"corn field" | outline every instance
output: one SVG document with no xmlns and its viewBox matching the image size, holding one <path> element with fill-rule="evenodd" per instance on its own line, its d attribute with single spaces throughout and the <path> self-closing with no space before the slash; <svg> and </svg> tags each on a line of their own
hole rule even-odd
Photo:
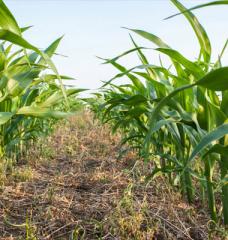
<svg viewBox="0 0 228 240">
<path fill-rule="evenodd" d="M 112 65 L 119 73 L 105 83 L 92 97 L 84 98 L 84 102 L 101 122 L 110 125 L 113 133 L 120 132 L 122 137 L 121 144 L 129 146 L 132 151 L 136 152 L 145 165 L 153 163 L 153 169 L 150 175 L 146 176 L 147 183 L 159 176 L 163 176 L 173 188 L 178 188 L 185 199 L 194 206 L 196 198 L 206 205 L 213 222 L 228 226 L 228 66 L 223 66 L 223 57 L 228 44 L 228 39 L 222 47 L 217 59 L 212 61 L 212 49 L 210 40 L 207 33 L 194 14 L 194 10 L 215 5 L 223 5 L 228 4 L 227 0 L 210 2 L 188 9 L 177 0 L 170 1 L 176 7 L 179 13 L 169 17 L 167 19 L 183 15 L 191 27 L 198 41 L 200 51 L 194 60 L 187 59 L 182 53 L 174 49 L 157 36 L 144 30 L 134 29 L 128 29 L 133 48 L 111 59 L 101 59 L 106 64 Z M 0 0 L 0 157 L 2 172 L 7 172 L 10 163 L 16 163 L 38 140 L 51 134 L 57 121 L 72 115 L 74 108 L 82 99 L 77 94 L 86 90 L 67 86 L 64 81 L 74 80 L 71 77 L 60 75 L 52 60 L 62 39 L 58 38 L 43 50 L 33 45 L 22 36 L 25 31 L 29 31 L 30 27 L 21 28 L 5 4 Z M 131 54 L 137 54 L 141 64 L 129 69 L 118 62 Z M 134 38 L 135 34 L 152 44 L 153 49 L 146 48 L 138 45 Z M 155 64 L 148 58 L 150 51 L 156 52 L 159 59 L 160 65 Z M 121 78 L 126 79 L 126 84 L 116 84 L 115 81 Z"/>
<path fill-rule="evenodd" d="M 105 64 L 110 64 L 120 72 L 102 86 L 100 93 L 96 95 L 96 104 L 92 104 L 92 108 L 100 119 L 111 124 L 114 132 L 120 130 L 123 135 L 122 144 L 126 143 L 136 150 L 146 163 L 152 161 L 154 165 L 154 169 L 148 179 L 150 180 L 161 174 L 166 175 L 171 185 L 180 187 L 182 193 L 187 199 L 189 203 L 193 203 L 198 196 L 203 203 L 207 203 L 210 211 L 211 219 L 215 222 L 219 221 L 220 211 L 216 205 L 215 195 L 219 195 L 219 199 L 223 206 L 223 218 L 226 226 L 228 222 L 228 119 L 228 67 L 222 65 L 222 57 L 226 49 L 228 41 L 222 46 L 216 62 L 211 62 L 211 43 L 205 30 L 191 11 L 187 9 L 177 0 L 171 1 L 190 24 L 198 40 L 200 51 L 196 61 L 191 61 L 154 34 L 139 29 L 127 29 L 132 33 L 138 35 L 154 44 L 157 48 L 153 49 L 160 55 L 160 65 L 155 65 L 144 55 L 145 48 L 139 47 L 131 35 L 133 48 L 112 59 L 103 59 Z M 136 53 L 142 64 L 129 69 L 118 63 L 118 60 L 131 53 Z M 227 4 L 227 1 L 217 1 L 195 7 L 191 10 L 217 4 Z M 128 79 L 127 84 L 115 85 L 115 80 L 123 77 Z M 168 66 L 163 65 L 162 56 L 168 57 L 170 61 Z M 219 168 L 220 174 L 216 174 Z"/>
<path fill-rule="evenodd" d="M 16 161 L 21 155 L 25 154 L 30 145 L 37 141 L 39 137 L 49 134 L 56 120 L 64 118 L 69 115 L 70 107 L 77 101 L 74 96 L 83 89 L 70 88 L 66 89 L 63 82 L 65 80 L 71 80 L 71 78 L 66 76 L 60 76 L 51 59 L 55 52 L 62 38 L 57 39 L 43 51 L 32 45 L 23 38 L 23 34 L 30 27 L 20 28 L 13 16 L 5 5 L 3 1 L 0 1 L 0 59 L 0 77 L 1 81 L 0 86 L 0 114 L 1 118 L 0 123 L 0 156 L 3 161 L 9 159 Z"/>
</svg>

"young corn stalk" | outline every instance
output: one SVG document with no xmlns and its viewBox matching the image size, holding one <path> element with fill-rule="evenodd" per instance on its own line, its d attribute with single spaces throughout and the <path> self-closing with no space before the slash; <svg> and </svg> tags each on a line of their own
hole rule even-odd
<svg viewBox="0 0 228 240">
<path fill-rule="evenodd" d="M 146 161 L 154 161 L 155 167 L 150 177 L 154 177 L 157 173 L 161 172 L 168 175 L 171 183 L 180 184 L 182 191 L 186 196 L 189 202 L 194 202 L 197 193 L 195 183 L 200 183 L 202 189 L 206 190 L 208 204 L 212 220 L 218 221 L 215 197 L 215 187 L 221 190 L 221 199 L 223 203 L 224 224 L 228 226 L 228 189 L 227 178 L 228 174 L 227 159 L 228 153 L 227 142 L 228 126 L 227 122 L 228 114 L 227 108 L 228 100 L 228 67 L 222 67 L 221 60 L 227 43 L 215 64 L 211 62 L 211 43 L 205 30 L 191 11 L 187 9 L 177 0 L 170 0 L 185 17 L 191 26 L 198 40 L 200 48 L 199 56 L 196 61 L 189 60 L 182 54 L 171 47 L 161 39 L 153 34 L 137 29 L 128 29 L 132 32 L 148 40 L 158 47 L 154 50 L 169 58 L 172 66 L 165 67 L 162 62 L 158 65 L 151 64 L 144 54 L 145 49 L 138 46 L 131 36 L 134 48 L 112 59 L 104 59 L 106 64 L 111 64 L 121 72 L 103 85 L 102 94 L 96 96 L 101 105 L 92 104 L 92 108 L 104 122 L 110 122 L 114 131 L 119 128 L 123 134 L 123 143 L 128 143 L 132 148 L 136 148 Z M 118 63 L 118 59 L 135 52 L 139 55 L 141 65 L 128 69 Z M 129 78 L 128 83 L 120 85 L 113 84 L 114 80 L 122 77 Z M 193 9 L 218 4 L 228 4 L 226 0 L 198 6 Z M 214 171 L 216 167 L 220 167 L 221 179 L 217 179 Z"/>
<path fill-rule="evenodd" d="M 73 97 L 83 89 L 70 88 L 66 89 L 61 81 L 66 80 L 70 80 L 71 78 L 59 75 L 57 70 L 51 60 L 61 40 L 61 37 L 55 41 L 46 49 L 43 52 L 25 40 L 22 35 L 29 28 L 20 28 L 13 16 L 2 0 L 0 0 L 0 155 L 1 159 L 8 157 L 18 159 L 23 153 L 27 151 L 29 144 L 35 141 L 40 137 L 49 133 L 56 119 L 66 118 L 69 114 L 69 108 L 67 99 L 70 98 L 72 103 L 78 101 Z"/>
</svg>

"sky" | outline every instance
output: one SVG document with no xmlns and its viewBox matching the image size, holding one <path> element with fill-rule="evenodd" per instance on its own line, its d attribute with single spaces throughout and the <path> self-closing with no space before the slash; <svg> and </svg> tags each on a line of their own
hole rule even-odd
<svg viewBox="0 0 228 240">
<path fill-rule="evenodd" d="M 159 36 L 173 48 L 179 51 L 184 55 L 192 60 L 197 58 L 199 51 L 198 43 L 193 31 L 182 15 L 169 20 L 163 20 L 164 18 L 177 12 L 177 9 L 173 6 L 169 0 L 6 0 L 4 1 L 16 18 L 21 27 L 33 25 L 33 27 L 24 34 L 25 38 L 42 49 L 46 48 L 50 43 L 60 36 L 65 35 L 57 52 L 63 56 L 55 56 L 54 61 L 61 74 L 67 75 L 76 78 L 72 83 L 81 88 L 96 89 L 102 85 L 102 81 L 106 81 L 112 78 L 117 72 L 112 66 L 102 64 L 102 60 L 98 59 L 97 56 L 104 58 L 112 58 L 133 47 L 129 35 L 129 31 L 121 27 L 125 27 L 145 30 Z M 201 23 L 205 28 L 211 40 L 213 49 L 213 59 L 216 59 L 222 48 L 228 36 L 228 6 L 216 6 L 194 11 Z M 120 63 L 128 67 L 137 66 L 139 62 L 135 53 L 121 60 Z M 132 34 L 138 45 L 150 48 L 156 47 L 150 42 Z M 181 2 L 188 7 L 210 1 L 192 0 L 182 0 Z M 151 64 L 158 62 L 158 58 L 153 52 L 153 50 L 146 50 L 146 54 L 150 60 Z M 223 61 L 223 65 L 228 65 L 228 51 L 226 51 Z"/>
</svg>

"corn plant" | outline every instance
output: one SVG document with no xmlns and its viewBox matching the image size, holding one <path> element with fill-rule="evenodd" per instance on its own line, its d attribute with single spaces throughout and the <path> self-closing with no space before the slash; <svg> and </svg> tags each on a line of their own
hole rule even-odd
<svg viewBox="0 0 228 240">
<path fill-rule="evenodd" d="M 155 168 L 150 177 L 154 177 L 158 173 L 166 174 L 171 184 L 180 186 L 182 192 L 192 204 L 196 195 L 196 184 L 201 190 L 201 198 L 203 202 L 207 193 L 207 200 L 212 220 L 218 221 L 215 197 L 215 191 L 220 191 L 223 208 L 224 223 L 228 226 L 228 186 L 227 182 L 228 172 L 228 113 L 227 109 L 228 99 L 228 67 L 222 67 L 222 58 L 227 45 L 227 41 L 215 62 L 211 62 L 211 44 L 206 32 L 191 10 L 217 4 L 228 4 L 228 1 L 217 1 L 195 7 L 187 10 L 178 0 L 170 0 L 185 17 L 191 26 L 199 42 L 200 50 L 198 57 L 195 61 L 190 60 L 155 35 L 145 31 L 136 29 L 128 30 L 148 40 L 157 46 L 156 52 L 169 58 L 170 64 L 166 68 L 160 56 L 160 65 L 155 65 L 150 63 L 144 52 L 149 50 L 138 46 L 131 35 L 131 40 L 135 47 L 112 59 L 104 59 L 106 64 L 111 64 L 121 72 L 103 85 L 102 89 L 103 95 L 98 95 L 97 99 L 103 102 L 98 106 L 93 102 L 93 108 L 104 122 L 110 122 L 114 130 L 121 129 L 123 136 L 123 143 L 127 143 L 138 151 L 140 155 L 144 157 L 145 161 L 154 161 Z M 139 55 L 141 65 L 128 69 L 118 63 L 118 59 L 135 52 Z M 114 84 L 114 79 L 126 77 L 130 80 L 125 84 L 120 85 Z M 217 176 L 216 168 L 220 168 L 220 180 Z"/>
<path fill-rule="evenodd" d="M 27 150 L 29 143 L 35 142 L 37 138 L 48 134 L 56 120 L 67 117 L 70 109 L 68 98 L 71 98 L 71 104 L 77 100 L 73 97 L 79 92 L 83 89 L 68 88 L 66 89 L 62 81 L 72 79 L 65 76 L 60 76 L 51 58 L 55 53 L 58 46 L 62 38 L 55 40 L 46 50 L 42 51 L 25 40 L 22 35 L 29 28 L 20 28 L 13 16 L 2 0 L 0 2 L 0 158 L 8 157 L 16 159 Z"/>
</svg>

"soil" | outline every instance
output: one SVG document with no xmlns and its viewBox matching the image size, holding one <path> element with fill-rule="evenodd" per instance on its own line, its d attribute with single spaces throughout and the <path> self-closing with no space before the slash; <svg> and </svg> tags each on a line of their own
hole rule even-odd
<svg viewBox="0 0 228 240">
<path fill-rule="evenodd" d="M 120 134 L 112 135 L 108 126 L 101 125 L 87 112 L 83 112 L 66 121 L 60 123 L 49 138 L 43 139 L 32 147 L 26 157 L 20 161 L 8 178 L 1 190 L 0 199 L 0 239 L 38 239 L 42 240 L 57 239 L 86 239 L 90 240 L 97 239 L 115 240 L 128 239 L 144 240 L 155 239 L 197 239 L 226 239 L 219 232 L 209 233 L 209 218 L 206 206 L 194 205 L 188 205 L 177 190 L 170 188 L 166 179 L 159 177 L 148 183 L 144 181 L 146 176 L 150 173 L 153 167 L 151 164 L 144 164 L 142 160 L 138 158 L 135 152 L 129 151 L 120 159 L 119 152 L 124 148 L 120 144 Z"/>
</svg>

